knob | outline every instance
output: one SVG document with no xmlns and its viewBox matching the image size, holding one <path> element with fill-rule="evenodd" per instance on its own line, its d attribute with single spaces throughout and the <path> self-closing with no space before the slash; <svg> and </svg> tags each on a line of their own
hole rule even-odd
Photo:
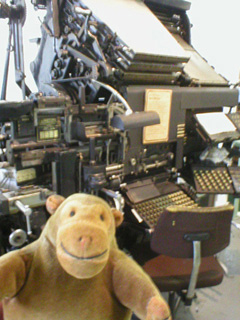
<svg viewBox="0 0 240 320">
<path fill-rule="evenodd" d="M 16 230 L 10 234 L 9 238 L 9 242 L 12 246 L 16 247 L 20 247 L 25 243 L 27 239 L 27 235 L 25 231 L 21 229 L 18 229 Z"/>
</svg>

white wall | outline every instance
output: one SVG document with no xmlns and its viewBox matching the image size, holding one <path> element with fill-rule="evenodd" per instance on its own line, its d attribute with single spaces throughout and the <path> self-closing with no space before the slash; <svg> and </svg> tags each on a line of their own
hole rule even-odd
<svg viewBox="0 0 240 320">
<path fill-rule="evenodd" d="M 240 37 L 239 33 L 240 11 L 240 0 L 192 0 L 192 4 L 191 9 L 188 13 L 193 26 L 192 31 L 192 43 L 198 51 L 216 70 L 227 78 L 230 82 L 235 83 L 239 81 L 240 61 Z M 26 76 L 26 81 L 32 90 L 37 91 L 29 68 L 30 62 L 35 58 L 37 51 L 37 45 L 29 43 L 28 39 L 34 38 L 40 35 L 40 23 L 38 19 L 39 14 L 42 18 L 44 11 L 39 11 L 35 12 L 29 0 L 27 0 L 27 18 L 24 27 L 24 36 L 25 44 L 24 49 Z M 8 37 L 8 27 L 7 20 L 0 20 L 1 43 L 0 48 L 0 87 L 1 89 L 3 71 Z M 10 100 L 21 100 L 21 92 L 14 82 L 13 55 L 11 55 L 11 66 L 7 99 Z"/>
<path fill-rule="evenodd" d="M 231 83 L 235 83 L 239 81 L 240 63 L 240 30 L 239 26 L 240 22 L 240 0 L 192 0 L 191 8 L 188 14 L 193 25 L 192 32 L 192 44 L 198 51 L 211 65 L 215 67 L 216 71 L 226 77 Z"/>
</svg>

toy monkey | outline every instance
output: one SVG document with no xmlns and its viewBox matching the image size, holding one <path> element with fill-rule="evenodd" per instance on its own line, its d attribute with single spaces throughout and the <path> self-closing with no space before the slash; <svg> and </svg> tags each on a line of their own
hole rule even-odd
<svg viewBox="0 0 240 320">
<path fill-rule="evenodd" d="M 81 194 L 74 194 L 66 199 L 57 195 L 50 196 L 47 200 L 46 206 L 48 211 L 51 215 L 39 239 L 33 243 L 19 250 L 8 253 L 0 258 L 0 299 L 3 303 L 4 320 L 131 320 L 131 310 L 141 319 L 148 320 L 156 320 L 171 319 L 168 306 L 147 274 L 129 257 L 123 252 L 118 249 L 115 238 L 115 228 L 122 222 L 123 216 L 117 209 L 111 209 L 103 199 L 91 195 Z"/>
</svg>

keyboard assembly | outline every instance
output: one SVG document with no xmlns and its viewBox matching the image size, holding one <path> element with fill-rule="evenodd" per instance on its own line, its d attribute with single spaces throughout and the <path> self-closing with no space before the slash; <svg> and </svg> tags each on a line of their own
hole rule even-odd
<svg viewBox="0 0 240 320">
<path fill-rule="evenodd" d="M 240 192 L 240 167 L 206 167 L 194 166 L 192 168 L 195 186 L 197 193 L 228 194 L 234 194 Z"/>
<path fill-rule="evenodd" d="M 148 179 L 144 181 L 138 181 L 136 184 L 128 185 L 128 190 L 126 193 L 126 202 L 128 209 L 139 223 L 148 228 L 154 229 L 157 223 L 159 217 L 163 212 L 165 208 L 171 205 L 178 205 L 183 206 L 194 207 L 198 206 L 191 196 L 186 193 L 180 186 L 168 181 L 163 182 L 159 183 L 154 183 L 152 180 Z"/>
</svg>

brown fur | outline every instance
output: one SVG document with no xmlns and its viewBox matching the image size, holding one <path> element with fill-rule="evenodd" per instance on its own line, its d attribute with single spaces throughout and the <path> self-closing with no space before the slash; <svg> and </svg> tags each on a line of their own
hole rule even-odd
<svg viewBox="0 0 240 320">
<path fill-rule="evenodd" d="M 131 309 L 140 319 L 153 320 L 164 320 L 169 314 L 169 308 L 150 279 L 136 263 L 117 248 L 115 237 L 115 226 L 120 224 L 122 220 L 122 214 L 115 209 L 110 209 L 107 203 L 101 199 L 93 196 L 81 194 L 76 194 L 66 199 L 53 196 L 49 198 L 46 205 L 48 210 L 52 215 L 43 231 L 41 237 L 35 242 L 20 250 L 9 253 L 0 258 L 0 300 L 3 300 L 4 320 L 90 320 L 131 320 Z"/>
</svg>

